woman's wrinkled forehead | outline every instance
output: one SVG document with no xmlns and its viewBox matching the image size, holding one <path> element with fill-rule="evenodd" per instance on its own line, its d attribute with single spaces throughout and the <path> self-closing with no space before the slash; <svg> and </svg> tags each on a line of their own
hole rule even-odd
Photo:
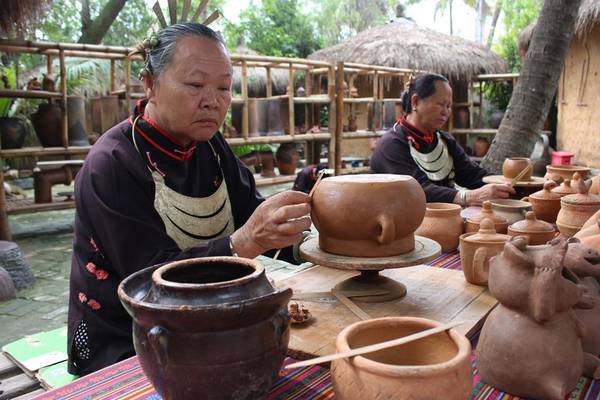
<svg viewBox="0 0 600 400">
<path fill-rule="evenodd" d="M 229 53 L 223 44 L 214 40 L 208 38 L 195 36 L 188 36 L 177 40 L 176 48 L 171 63 L 179 63 L 183 62 L 187 64 L 199 63 L 204 64 L 215 65 L 223 67 L 225 71 L 231 72 L 232 68 L 231 61 Z"/>
</svg>

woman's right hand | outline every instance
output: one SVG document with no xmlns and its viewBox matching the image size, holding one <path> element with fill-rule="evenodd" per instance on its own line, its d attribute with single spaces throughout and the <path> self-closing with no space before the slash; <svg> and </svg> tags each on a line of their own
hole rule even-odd
<svg viewBox="0 0 600 400">
<path fill-rule="evenodd" d="M 309 215 L 311 211 L 310 198 L 306 193 L 295 191 L 286 191 L 270 197 L 260 204 L 245 224 L 231 235 L 233 249 L 240 257 L 253 258 L 269 250 L 283 248 L 300 242 L 303 238 L 303 231 L 310 229 L 311 221 Z"/>
<path fill-rule="evenodd" d="M 492 184 L 487 184 L 477 189 L 467 191 L 466 198 L 468 205 L 477 205 L 482 204 L 485 200 L 498 199 L 509 198 L 510 194 L 515 194 L 515 189 L 505 184 L 498 184 L 490 183 Z"/>
</svg>

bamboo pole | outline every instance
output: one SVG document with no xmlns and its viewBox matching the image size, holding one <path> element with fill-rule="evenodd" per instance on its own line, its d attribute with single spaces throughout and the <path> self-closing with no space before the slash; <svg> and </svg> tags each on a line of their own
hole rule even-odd
<svg viewBox="0 0 600 400">
<path fill-rule="evenodd" d="M 116 90 L 116 61 L 113 59 L 110 64 L 110 88 L 111 92 L 117 91 Z"/>
<path fill-rule="evenodd" d="M 249 134 L 249 109 L 248 86 L 248 80 L 247 82 L 248 74 L 248 69 L 246 61 L 243 61 L 242 66 L 241 87 L 242 85 L 242 98 L 244 102 L 243 104 L 242 117 L 242 130 L 243 138 L 247 141 Z"/>
<path fill-rule="evenodd" d="M 295 120 L 294 87 L 294 68 L 293 63 L 289 62 L 289 75 L 287 91 L 288 96 L 289 100 L 288 104 L 289 116 L 289 132 L 292 137 L 295 133 Z"/>
<path fill-rule="evenodd" d="M 125 58 L 124 62 L 125 72 L 125 99 L 126 105 L 128 112 L 131 108 L 131 62 L 129 58 Z"/>
<path fill-rule="evenodd" d="M 337 131 L 336 124 L 337 121 L 336 93 L 335 89 L 336 77 L 334 66 L 330 66 L 328 73 L 327 90 L 330 100 L 329 104 L 328 127 L 331 136 L 329 140 L 328 151 L 328 167 L 330 168 L 335 166 L 335 155 L 337 150 L 335 146 L 336 137 L 335 132 Z"/>
<path fill-rule="evenodd" d="M 66 72 L 65 57 L 64 52 L 62 49 L 59 54 L 60 69 L 61 87 L 61 102 L 63 107 L 61 111 L 62 117 L 62 123 L 61 127 L 62 133 L 62 143 L 65 148 L 68 148 L 69 143 L 68 140 L 68 126 L 67 103 L 67 81 Z"/>
<path fill-rule="evenodd" d="M 284 143 L 288 143 L 292 142 L 296 143 L 310 141 L 329 140 L 333 136 L 329 133 L 317 133 L 313 134 L 299 134 L 292 137 L 291 135 L 273 136 L 266 136 L 252 137 L 247 139 L 241 138 L 227 138 L 226 140 L 231 146 L 249 144 L 261 144 Z"/>
<path fill-rule="evenodd" d="M 53 59 L 52 55 L 48 54 L 46 59 L 47 63 L 47 75 L 50 76 L 53 74 Z"/>
<path fill-rule="evenodd" d="M 8 219 L 7 210 L 6 194 L 4 188 L 4 174 L 0 169 L 0 240 L 11 240 L 11 235 L 9 223 Z"/>
<path fill-rule="evenodd" d="M 266 96 L 268 97 L 272 97 L 272 71 L 270 67 L 266 67 L 267 81 L 266 92 Z"/>
<path fill-rule="evenodd" d="M 335 160 L 334 175 L 339 175 L 341 168 L 341 147 L 343 131 L 344 96 L 344 91 L 343 87 L 344 81 L 344 62 L 338 62 L 337 66 L 335 86 L 336 90 L 336 109 L 335 140 Z"/>
</svg>

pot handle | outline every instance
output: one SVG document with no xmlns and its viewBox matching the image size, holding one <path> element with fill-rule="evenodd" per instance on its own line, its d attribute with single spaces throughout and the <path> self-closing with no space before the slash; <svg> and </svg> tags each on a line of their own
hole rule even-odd
<svg viewBox="0 0 600 400">
<path fill-rule="evenodd" d="M 380 244 L 390 244 L 394 240 L 395 236 L 395 225 L 393 220 L 390 216 L 386 215 L 380 215 L 377 219 L 378 224 L 381 228 L 381 233 L 378 235 L 377 240 Z"/>
<path fill-rule="evenodd" d="M 530 202 L 529 199 L 529 197 L 527 196 L 525 197 L 524 197 L 520 200 L 526 202 Z"/>
<path fill-rule="evenodd" d="M 155 325 L 148 331 L 147 336 L 151 347 L 158 361 L 162 366 L 166 366 L 168 362 L 168 337 L 169 331 L 165 328 L 159 325 Z"/>
<path fill-rule="evenodd" d="M 473 259 L 473 273 L 475 281 L 483 284 L 487 284 L 488 280 L 489 272 L 489 265 L 487 270 L 485 267 L 487 255 L 487 250 L 482 247 L 476 249 Z"/>
</svg>

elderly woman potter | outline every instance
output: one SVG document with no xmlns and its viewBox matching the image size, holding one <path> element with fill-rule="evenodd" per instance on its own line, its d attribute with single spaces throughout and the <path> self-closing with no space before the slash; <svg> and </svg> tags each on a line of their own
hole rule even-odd
<svg viewBox="0 0 600 400">
<path fill-rule="evenodd" d="M 117 287 L 122 279 L 136 271 L 155 264 L 192 257 L 236 255 L 253 258 L 272 249 L 284 248 L 300 242 L 303 230 L 310 227 L 308 195 L 298 192 L 285 192 L 265 200 L 257 193 L 253 176 L 233 154 L 219 131 L 231 101 L 232 67 L 228 53 L 219 35 L 201 24 L 183 23 L 164 28 L 153 41 L 146 41 L 141 51 L 145 58 L 143 74 L 145 98 L 136 105 L 130 118 L 107 131 L 93 147 L 77 177 L 75 186 L 76 208 L 74 248 L 71 273 L 68 335 L 70 372 L 81 375 L 97 370 L 134 354 L 131 333 L 131 320 L 117 299 Z"/>
</svg>

